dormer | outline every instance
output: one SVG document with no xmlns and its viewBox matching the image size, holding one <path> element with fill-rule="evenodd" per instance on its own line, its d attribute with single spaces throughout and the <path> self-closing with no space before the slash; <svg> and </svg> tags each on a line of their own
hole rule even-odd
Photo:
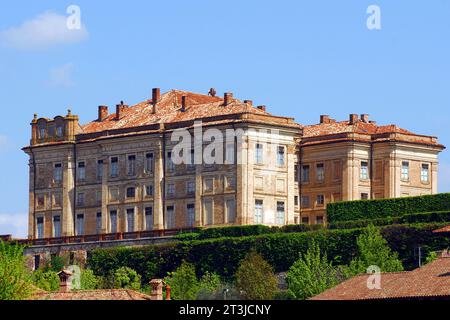
<svg viewBox="0 0 450 320">
<path fill-rule="evenodd" d="M 31 123 L 32 130 L 31 145 L 41 144 L 51 142 L 75 141 L 76 128 L 78 127 L 78 116 L 72 115 L 70 110 L 68 110 L 68 114 L 65 116 L 57 116 L 53 119 L 43 118 L 38 118 L 36 113 L 34 116 L 34 118 Z"/>
</svg>

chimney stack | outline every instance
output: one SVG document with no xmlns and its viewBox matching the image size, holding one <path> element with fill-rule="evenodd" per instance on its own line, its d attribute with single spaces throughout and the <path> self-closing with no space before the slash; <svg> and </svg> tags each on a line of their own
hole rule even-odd
<svg viewBox="0 0 450 320">
<path fill-rule="evenodd" d="M 233 97 L 233 93 L 231 93 L 227 92 L 229 93 L 224 93 L 224 104 L 225 106 L 229 105 L 232 101 Z"/>
<path fill-rule="evenodd" d="M 153 279 L 150 281 L 151 289 L 152 289 L 151 294 L 151 300 L 163 300 L 163 280 L 159 279 Z"/>
<path fill-rule="evenodd" d="M 244 100 L 245 105 L 246 104 L 249 104 L 251 107 L 253 105 L 253 101 L 251 100 Z"/>
<path fill-rule="evenodd" d="M 60 279 L 60 292 L 70 292 L 71 290 L 71 285 L 72 279 L 71 281 L 72 274 L 71 272 L 66 270 L 62 270 L 57 274 Z"/>
<path fill-rule="evenodd" d="M 187 107 L 187 96 L 182 96 L 182 106 L 181 111 L 184 112 L 186 111 Z"/>
<path fill-rule="evenodd" d="M 350 124 L 354 124 L 358 122 L 358 114 L 350 114 L 349 119 Z"/>
<path fill-rule="evenodd" d="M 375 121 L 369 121 L 370 124 L 377 125 L 377 122 Z"/>
<path fill-rule="evenodd" d="M 161 99 L 160 88 L 153 88 L 152 91 L 152 99 L 153 109 L 153 113 L 156 113 L 157 109 L 157 104 L 160 100 Z"/>
<path fill-rule="evenodd" d="M 108 106 L 99 106 L 98 109 L 98 121 L 100 122 L 104 120 L 108 115 Z"/>
<path fill-rule="evenodd" d="M 360 117 L 361 121 L 366 122 L 364 123 L 369 123 L 369 115 L 367 114 L 361 114 Z"/>
<path fill-rule="evenodd" d="M 120 119 L 123 115 L 124 110 L 129 106 L 125 105 L 123 101 L 121 101 L 120 104 L 116 105 L 116 120 L 120 120 Z"/>
<path fill-rule="evenodd" d="M 266 111 L 266 106 L 265 105 L 261 105 L 256 107 L 259 108 L 257 109 L 264 111 Z"/>
<path fill-rule="evenodd" d="M 323 124 L 332 122 L 330 120 L 330 119 L 329 115 L 321 115 L 320 118 L 320 123 Z"/>
</svg>

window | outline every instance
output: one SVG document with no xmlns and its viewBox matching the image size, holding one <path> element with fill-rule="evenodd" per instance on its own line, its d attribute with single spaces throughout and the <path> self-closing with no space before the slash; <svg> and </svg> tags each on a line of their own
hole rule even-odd
<svg viewBox="0 0 450 320">
<path fill-rule="evenodd" d="M 189 227 L 193 227 L 195 222 L 195 205 L 193 204 L 188 204 L 187 207 L 187 226 Z"/>
<path fill-rule="evenodd" d="M 225 176 L 225 188 L 228 189 L 234 189 L 235 187 L 235 180 L 234 176 Z"/>
<path fill-rule="evenodd" d="M 97 212 L 96 219 L 96 233 L 99 234 L 101 233 L 102 225 L 102 214 L 101 212 Z"/>
<path fill-rule="evenodd" d="M 302 168 L 302 176 L 301 178 L 303 183 L 308 183 L 310 180 L 310 166 L 308 165 L 303 165 Z"/>
<path fill-rule="evenodd" d="M 145 186 L 146 197 L 147 196 L 149 197 L 154 195 L 153 186 L 153 184 L 149 184 Z"/>
<path fill-rule="evenodd" d="M 42 217 L 37 217 L 36 221 L 37 229 L 37 239 L 41 239 L 44 238 L 44 218 Z"/>
<path fill-rule="evenodd" d="M 316 180 L 319 182 L 323 182 L 324 180 L 324 164 L 322 163 L 316 165 Z"/>
<path fill-rule="evenodd" d="M 58 137 L 62 137 L 63 135 L 63 130 L 62 126 L 57 126 L 56 129 L 56 136 Z"/>
<path fill-rule="evenodd" d="M 62 206 L 61 205 L 61 193 L 53 193 L 53 206 L 58 207 Z"/>
<path fill-rule="evenodd" d="M 126 210 L 127 216 L 127 232 L 134 232 L 135 228 L 135 222 L 134 213 L 134 209 L 132 208 Z"/>
<path fill-rule="evenodd" d="M 316 224 L 320 224 L 320 225 L 324 223 L 324 219 L 323 216 L 317 216 L 316 219 Z"/>
<path fill-rule="evenodd" d="M 317 205 L 324 205 L 324 195 L 317 195 L 317 200 L 316 198 Z"/>
<path fill-rule="evenodd" d="M 103 160 L 98 160 L 97 162 L 96 175 L 98 180 L 101 180 L 103 176 Z"/>
<path fill-rule="evenodd" d="M 110 211 L 110 232 L 113 233 L 117 233 L 118 228 L 117 227 L 117 210 L 114 210 Z"/>
<path fill-rule="evenodd" d="M 299 197 L 298 196 L 294 196 L 294 205 L 297 206 L 299 205 Z"/>
<path fill-rule="evenodd" d="M 102 192 L 101 190 L 97 190 L 96 193 L 96 203 L 97 205 L 101 205 L 102 201 Z"/>
<path fill-rule="evenodd" d="M 263 145 L 259 143 L 256 144 L 255 153 L 255 163 L 258 164 L 263 164 Z"/>
<path fill-rule="evenodd" d="M 175 194 L 175 185 L 173 184 L 168 184 L 167 187 L 167 195 L 170 196 L 174 196 Z"/>
<path fill-rule="evenodd" d="M 234 141 L 231 143 L 227 143 L 226 146 L 226 153 L 225 164 L 234 164 L 235 162 L 235 150 Z"/>
<path fill-rule="evenodd" d="M 407 181 L 409 180 L 409 163 L 408 161 L 404 161 L 402 162 L 401 173 L 401 179 Z"/>
<path fill-rule="evenodd" d="M 174 210 L 174 206 L 167 206 L 166 209 L 166 227 L 167 229 L 171 229 L 175 228 L 175 223 Z"/>
<path fill-rule="evenodd" d="M 301 221 L 302 219 L 302 224 L 310 225 L 309 224 L 309 217 L 302 217 Z"/>
<path fill-rule="evenodd" d="M 309 208 L 310 206 L 310 200 L 309 196 L 302 196 L 301 199 L 301 207 L 304 208 Z"/>
<path fill-rule="evenodd" d="M 76 228 L 77 236 L 84 235 L 84 214 L 78 214 L 76 217 Z"/>
<path fill-rule="evenodd" d="M 135 187 L 129 187 L 128 189 L 127 187 L 126 193 L 126 197 L 129 198 L 135 198 Z"/>
<path fill-rule="evenodd" d="M 204 203 L 204 221 L 205 225 L 212 225 L 213 223 L 213 204 L 212 200 L 206 200 Z"/>
<path fill-rule="evenodd" d="M 136 156 L 134 155 L 130 155 L 129 157 L 128 155 L 127 170 L 127 174 L 130 176 L 134 176 L 136 173 Z"/>
<path fill-rule="evenodd" d="M 78 165 L 78 172 L 77 170 L 78 175 L 76 176 L 78 176 L 78 180 L 80 181 L 84 181 L 85 179 L 85 162 L 79 162 Z"/>
<path fill-rule="evenodd" d="M 148 153 L 146 154 L 145 171 L 147 173 L 151 173 L 153 172 L 154 162 L 154 157 L 153 153 Z"/>
<path fill-rule="evenodd" d="M 365 180 L 369 178 L 368 171 L 368 163 L 367 161 L 363 161 L 361 162 L 360 173 L 360 178 L 361 180 Z"/>
<path fill-rule="evenodd" d="M 421 167 L 421 181 L 426 183 L 429 182 L 429 164 L 422 164 Z"/>
<path fill-rule="evenodd" d="M 35 255 L 34 258 L 34 271 L 38 270 L 40 267 L 40 255 Z"/>
<path fill-rule="evenodd" d="M 85 202 L 85 200 L 84 193 L 81 193 L 81 192 L 77 194 L 77 205 L 80 206 L 84 206 Z"/>
<path fill-rule="evenodd" d="M 57 215 L 53 217 L 53 236 L 57 238 L 61 237 L 61 217 L 58 215 Z"/>
<path fill-rule="evenodd" d="M 207 192 L 212 192 L 213 190 L 213 179 L 211 178 L 209 178 L 204 180 L 204 191 Z"/>
<path fill-rule="evenodd" d="M 56 163 L 54 167 L 54 182 L 61 182 L 62 180 L 62 164 L 60 163 Z"/>
<path fill-rule="evenodd" d="M 37 195 L 37 207 L 40 208 L 44 208 L 45 206 L 45 195 L 41 194 L 39 195 Z"/>
<path fill-rule="evenodd" d="M 117 177 L 118 175 L 118 157 L 112 157 L 111 160 L 111 164 L 110 173 L 111 177 Z"/>
<path fill-rule="evenodd" d="M 235 209 L 235 203 L 234 199 L 228 199 L 225 204 L 226 208 L 226 219 L 227 219 L 226 223 L 235 223 L 236 218 Z"/>
<path fill-rule="evenodd" d="M 283 146 L 278 146 L 277 151 L 277 165 L 280 166 L 284 166 L 285 162 L 285 147 Z"/>
<path fill-rule="evenodd" d="M 298 166 L 297 163 L 294 167 L 294 181 L 297 182 L 299 181 L 299 173 Z"/>
<path fill-rule="evenodd" d="M 149 231 L 153 229 L 153 207 L 146 207 L 145 210 L 145 227 L 147 231 Z"/>
<path fill-rule="evenodd" d="M 167 157 L 167 169 L 170 173 L 171 172 L 175 171 L 175 165 L 173 161 L 172 160 L 172 153 L 170 152 L 168 152 Z"/>
<path fill-rule="evenodd" d="M 119 189 L 117 188 L 110 188 L 110 201 L 118 201 L 119 199 Z"/>
<path fill-rule="evenodd" d="M 285 223 L 285 203 L 283 202 L 277 202 L 277 209 L 276 220 L 276 224 L 280 225 L 284 225 Z"/>
<path fill-rule="evenodd" d="M 190 157 L 188 165 L 187 163 L 187 168 L 190 169 L 194 169 L 195 167 L 195 154 L 194 149 L 191 149 L 190 152 Z"/>
<path fill-rule="evenodd" d="M 195 182 L 193 181 L 188 181 L 187 184 L 187 194 L 191 195 L 194 194 L 195 194 Z"/>
<path fill-rule="evenodd" d="M 39 129 L 39 138 L 41 139 L 45 139 L 46 135 L 46 129 L 42 127 L 42 128 Z"/>
<path fill-rule="evenodd" d="M 369 198 L 369 194 L 367 193 L 361 193 L 361 200 L 368 200 Z"/>
<path fill-rule="evenodd" d="M 255 200 L 255 205 L 254 220 L 254 224 L 262 224 L 263 222 L 263 201 L 261 200 Z"/>
</svg>

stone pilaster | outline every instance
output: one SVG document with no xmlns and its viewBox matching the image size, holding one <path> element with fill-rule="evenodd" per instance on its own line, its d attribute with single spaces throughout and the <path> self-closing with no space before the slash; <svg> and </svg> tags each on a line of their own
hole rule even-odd
<svg viewBox="0 0 450 320">
<path fill-rule="evenodd" d="M 156 230 L 165 229 L 163 214 L 164 216 L 163 199 L 163 190 L 164 168 L 164 162 L 162 146 L 162 140 L 160 140 L 158 144 L 158 148 L 155 153 L 154 170 L 154 206 L 153 211 L 154 209 L 154 229 Z"/>
</svg>

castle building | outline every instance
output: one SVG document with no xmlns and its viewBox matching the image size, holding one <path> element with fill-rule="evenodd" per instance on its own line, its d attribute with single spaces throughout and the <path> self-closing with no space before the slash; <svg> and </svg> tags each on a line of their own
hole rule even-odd
<svg viewBox="0 0 450 320">
<path fill-rule="evenodd" d="M 152 90 L 151 99 L 130 107 L 121 102 L 111 114 L 107 106 L 99 106 L 97 119 L 84 125 L 80 124 L 76 115 L 58 116 L 52 119 L 33 117 L 30 144 L 22 149 L 29 155 L 29 238 L 34 239 L 100 234 L 129 233 L 148 230 L 177 229 L 205 226 L 260 224 L 273 225 L 326 223 L 326 204 L 335 201 L 410 196 L 437 193 L 438 153 L 444 149 L 434 137 L 418 135 L 393 125 L 379 126 L 365 115 L 350 115 L 349 120 L 338 122 L 325 115 L 321 116 L 319 124 L 303 126 L 295 122 L 293 118 L 276 116 L 267 112 L 265 106 L 253 106 L 252 101 L 235 99 L 231 93 L 225 93 L 223 97 L 217 97 L 214 89 L 207 95 L 175 90 L 162 94 L 158 88 Z M 192 138 L 182 143 L 183 149 L 179 154 L 180 140 L 173 138 L 186 133 Z M 175 153 L 188 161 L 176 162 Z M 212 142 L 222 148 L 211 149 Z M 205 161 L 208 155 L 214 162 Z"/>
</svg>

